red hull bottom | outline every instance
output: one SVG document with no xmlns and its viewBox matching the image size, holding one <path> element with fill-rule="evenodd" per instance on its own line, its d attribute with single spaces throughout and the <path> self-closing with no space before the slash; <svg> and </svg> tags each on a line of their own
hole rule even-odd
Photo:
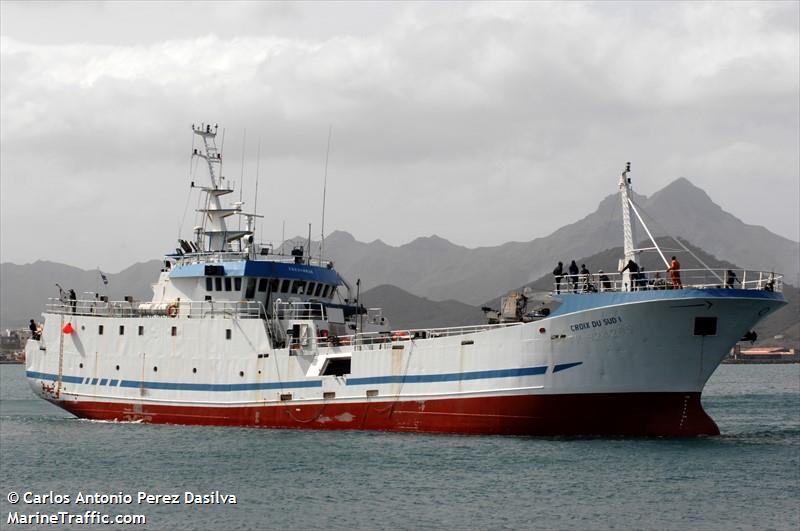
<svg viewBox="0 0 800 531">
<path fill-rule="evenodd" d="M 617 393 L 611 394 L 532 395 L 408 401 L 309 404 L 305 405 L 290 403 L 265 406 L 231 407 L 183 406 L 61 400 L 54 403 L 79 417 L 98 420 L 139 421 L 152 423 L 277 428 L 340 429 L 477 434 L 533 435 L 608 435 L 681 437 L 719 434 L 719 429 L 702 407 L 699 393 Z"/>
</svg>

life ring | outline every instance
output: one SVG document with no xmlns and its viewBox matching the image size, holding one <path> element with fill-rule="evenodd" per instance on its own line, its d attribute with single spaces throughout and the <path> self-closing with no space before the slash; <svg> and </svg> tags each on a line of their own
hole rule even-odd
<svg viewBox="0 0 800 531">
<path fill-rule="evenodd" d="M 166 312 L 168 316 L 173 318 L 177 316 L 179 312 L 179 307 L 175 304 L 170 304 L 167 308 Z"/>
</svg>

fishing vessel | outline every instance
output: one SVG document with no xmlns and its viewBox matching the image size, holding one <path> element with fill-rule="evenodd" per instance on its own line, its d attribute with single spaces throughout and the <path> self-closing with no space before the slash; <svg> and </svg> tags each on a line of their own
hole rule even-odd
<svg viewBox="0 0 800 531">
<path fill-rule="evenodd" d="M 529 312 L 522 293 L 509 294 L 486 325 L 396 331 L 379 309 L 365 309 L 331 262 L 299 245 L 287 253 L 254 241 L 254 213 L 244 213 L 242 201 L 225 206 L 221 200 L 233 191 L 221 173 L 221 155 L 216 145 L 217 125 L 192 126 L 200 147 L 191 154 L 208 170 L 208 183 L 196 187 L 204 199 L 200 222 L 175 251 L 166 255 L 150 301 L 51 300 L 44 313 L 43 335 L 26 344 L 26 376 L 36 394 L 81 418 L 115 421 L 277 428 L 346 429 L 480 434 L 683 436 L 718 435 L 719 429 L 700 404 L 704 385 L 734 344 L 759 321 L 784 305 L 781 274 L 739 270 L 738 286 L 725 287 L 724 272 L 711 269 L 679 271 L 679 284 L 655 284 L 632 272 L 567 279 Z M 656 252 L 670 265 L 644 224 L 632 197 L 629 164 L 618 179 L 623 217 L 624 264 L 646 251 Z M 650 249 L 634 248 L 632 216 L 638 218 L 654 245 Z M 241 216 L 246 227 L 234 230 L 230 216 Z"/>
</svg>

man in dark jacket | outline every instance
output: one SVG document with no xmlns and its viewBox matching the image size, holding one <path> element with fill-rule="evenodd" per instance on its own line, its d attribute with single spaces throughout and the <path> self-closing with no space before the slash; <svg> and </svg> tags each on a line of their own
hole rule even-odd
<svg viewBox="0 0 800 531">
<path fill-rule="evenodd" d="M 577 292 L 578 275 L 579 271 L 578 267 L 575 261 L 576 260 L 572 260 L 568 270 L 569 272 L 570 280 L 572 287 L 573 292 Z"/>
<path fill-rule="evenodd" d="M 560 284 L 563 277 L 563 264 L 560 260 L 557 265 L 555 269 L 554 267 L 553 273 L 555 280 L 556 293 L 560 295 Z"/>
<path fill-rule="evenodd" d="M 631 258 L 626 265 L 619 273 L 624 273 L 626 270 L 629 271 L 630 285 L 632 291 L 635 290 L 638 284 L 639 276 L 639 266 Z"/>
<path fill-rule="evenodd" d="M 590 281 L 590 273 L 585 264 L 582 264 L 580 271 L 580 281 L 583 291 L 589 291 Z"/>
</svg>

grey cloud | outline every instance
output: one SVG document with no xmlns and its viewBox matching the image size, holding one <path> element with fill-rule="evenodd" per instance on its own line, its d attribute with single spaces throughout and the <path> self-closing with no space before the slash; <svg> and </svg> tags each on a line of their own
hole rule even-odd
<svg viewBox="0 0 800 531">
<path fill-rule="evenodd" d="M 581 217 L 614 188 L 622 162 L 633 159 L 637 187 L 648 194 L 685 174 L 737 216 L 796 239 L 798 176 L 798 28 L 784 25 L 774 34 L 771 24 L 798 11 L 761 4 L 748 6 L 764 15 L 748 28 L 745 9 L 694 8 L 687 4 L 659 4 L 650 10 L 627 4 L 544 4 L 374 5 L 348 4 L 339 10 L 306 5 L 257 4 L 255 11 L 207 4 L 225 12 L 215 37 L 203 23 L 192 33 L 182 24 L 173 31 L 160 19 L 198 21 L 209 13 L 199 4 L 148 5 L 135 20 L 158 19 L 138 40 L 121 29 L 118 41 L 111 37 L 121 11 L 117 4 L 56 8 L 65 17 L 85 18 L 88 29 L 81 45 L 62 32 L 50 40 L 13 30 L 12 23 L 30 27 L 37 9 L 4 6 L 2 64 L 2 171 L 3 259 L 22 261 L 40 256 L 15 232 L 17 222 L 70 244 L 47 245 L 48 259 L 118 268 L 170 249 L 182 217 L 188 181 L 189 124 L 202 120 L 217 121 L 226 128 L 226 174 L 239 181 L 242 131 L 247 128 L 246 192 L 252 192 L 257 139 L 261 137 L 261 199 L 270 238 L 277 240 L 283 218 L 290 233 L 305 234 L 308 220 L 318 226 L 327 125 L 334 125 L 327 228 L 348 230 L 361 239 L 402 243 L 432 232 L 469 246 L 533 239 Z M 110 257 L 96 249 L 112 230 L 127 249 Z M 766 188 L 796 193 L 773 193 L 754 211 L 751 198 Z M 96 243 L 78 255 L 76 239 Z M 53 231 L 53 219 L 65 220 Z"/>
</svg>

